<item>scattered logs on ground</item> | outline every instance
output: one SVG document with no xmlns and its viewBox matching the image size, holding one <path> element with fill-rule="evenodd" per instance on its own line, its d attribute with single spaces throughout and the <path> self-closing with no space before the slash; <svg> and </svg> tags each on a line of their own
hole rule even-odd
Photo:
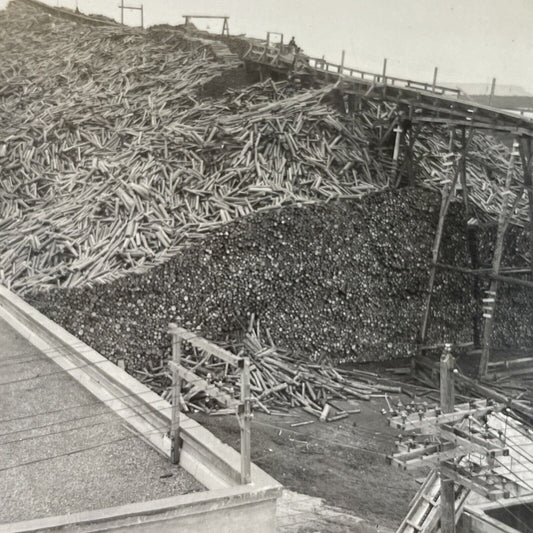
<svg viewBox="0 0 533 533">
<path fill-rule="evenodd" d="M 169 259 L 180 249 L 230 221 L 259 211 L 290 205 L 329 201 L 335 198 L 357 198 L 395 183 L 392 149 L 381 139 L 382 127 L 395 117 L 392 104 L 365 102 L 360 114 L 346 116 L 330 88 L 309 90 L 270 81 L 221 95 L 216 99 L 202 97 L 202 88 L 234 67 L 215 62 L 209 47 L 193 43 L 182 31 L 143 31 L 125 28 L 93 28 L 57 19 L 16 1 L 0 14 L 0 121 L 0 161 L 2 185 L 0 192 L 0 281 L 22 294 L 57 286 L 76 287 L 113 280 L 127 272 L 140 271 Z M 495 216 L 501 203 L 503 181 L 510 151 L 490 138 L 476 133 L 469 156 L 469 185 L 480 219 Z M 457 155 L 449 151 L 446 130 L 423 130 L 415 144 L 418 181 L 437 190 L 452 176 Z M 518 204 L 516 220 L 523 220 L 524 202 Z"/>
<path fill-rule="evenodd" d="M 251 391 L 255 408 L 269 414 L 282 412 L 291 407 L 301 407 L 304 411 L 325 422 L 338 421 L 360 411 L 357 402 L 390 393 L 398 394 L 402 392 L 401 386 L 381 383 L 377 375 L 370 372 L 339 369 L 328 363 L 313 364 L 304 356 L 276 347 L 268 330 L 262 335 L 259 321 L 255 322 L 253 315 L 242 343 L 231 346 L 232 352 L 250 357 L 250 369 Z M 238 398 L 240 394 L 239 385 L 239 373 L 227 364 L 218 362 L 203 351 L 189 347 L 185 344 L 181 364 L 231 397 Z M 196 387 L 194 381 L 182 380 L 181 395 L 181 405 L 184 410 L 198 410 L 215 414 L 225 414 L 235 412 L 207 395 L 202 387 Z M 158 366 L 150 365 L 134 372 L 139 379 L 167 399 L 172 395 L 170 372 L 162 362 Z M 335 400 L 352 400 L 350 407 L 338 404 Z"/>
</svg>

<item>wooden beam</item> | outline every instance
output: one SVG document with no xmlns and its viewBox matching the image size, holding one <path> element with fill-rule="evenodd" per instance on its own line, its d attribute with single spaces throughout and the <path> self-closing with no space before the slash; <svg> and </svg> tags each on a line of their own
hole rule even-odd
<svg viewBox="0 0 533 533">
<path fill-rule="evenodd" d="M 441 467 L 441 473 L 451 479 L 471 490 L 493 501 L 501 498 L 505 498 L 509 497 L 509 492 L 503 489 L 496 488 L 492 485 L 480 479 L 475 479 L 469 471 L 457 466 L 453 466 L 449 463 Z M 441 528 L 441 531 L 454 531 L 456 530 Z"/>
<path fill-rule="evenodd" d="M 180 407 L 181 385 L 181 379 L 179 374 L 176 369 L 171 368 L 172 378 L 172 402 L 171 421 L 170 436 L 171 442 L 170 459 L 173 464 L 179 464 L 180 448 Z M 180 367 L 181 357 L 181 349 L 182 339 L 175 332 L 177 326 L 171 322 L 169 332 L 172 337 L 172 362 L 176 367 Z"/>
<path fill-rule="evenodd" d="M 427 329 L 431 306 L 432 296 L 436 273 L 436 265 L 438 260 L 445 220 L 449 205 L 453 196 L 459 175 L 460 167 L 461 166 L 457 165 L 453 178 L 443 191 L 438 223 L 432 250 L 432 261 L 429 278 L 428 287 L 428 293 L 426 299 L 421 325 L 419 337 L 420 344 L 424 344 L 426 339 Z M 471 129 L 465 147 L 465 151 L 470 144 L 475 130 Z M 450 151 L 453 147 L 453 140 L 450 143 Z"/>
<path fill-rule="evenodd" d="M 530 246 L 529 255 L 531 272 L 533 273 L 533 197 L 532 178 L 533 156 L 532 139 L 521 136 L 519 144 L 520 155 L 522 164 L 524 187 L 526 188 L 528 197 L 529 223 L 529 242 Z"/>
<path fill-rule="evenodd" d="M 509 276 L 505 276 L 500 274 L 496 275 L 483 269 L 479 269 L 475 270 L 467 268 L 450 265 L 442 263 L 437 263 L 436 267 L 451 270 L 475 276 L 485 277 L 489 279 L 513 285 L 522 286 L 528 288 L 533 289 L 533 281 L 525 280 L 520 279 Z"/>
<path fill-rule="evenodd" d="M 169 367 L 172 371 L 177 373 L 179 377 L 194 385 L 198 391 L 204 391 L 209 396 L 215 399 L 224 406 L 232 408 L 238 406 L 239 402 L 228 394 L 220 390 L 216 385 L 209 383 L 204 379 L 199 377 L 198 375 L 173 361 L 169 361 Z"/>
<path fill-rule="evenodd" d="M 184 340 L 190 343 L 191 345 L 208 352 L 213 355 L 222 359 L 235 367 L 239 367 L 239 363 L 241 358 L 201 337 L 197 334 L 179 327 L 174 327 L 171 331 L 178 335 Z"/>
<path fill-rule="evenodd" d="M 508 208 L 509 200 L 509 195 L 512 182 L 513 172 L 514 152 L 517 143 L 515 141 L 510 157 L 504 188 L 502 207 L 498 220 L 498 226 L 492 264 L 492 275 L 498 277 L 502 258 L 506 231 L 508 227 L 510 217 L 512 213 Z M 499 285 L 498 279 L 492 279 L 490 285 L 488 294 L 495 299 L 489 312 L 484 313 L 485 319 L 483 334 L 482 349 L 478 372 L 478 377 L 484 377 L 487 373 L 492 341 L 492 336 L 497 292 Z"/>
<path fill-rule="evenodd" d="M 250 367 L 249 358 L 244 357 L 241 363 L 241 393 L 239 413 L 239 418 L 241 437 L 241 484 L 247 484 L 251 483 L 251 422 L 252 417 L 251 404 L 250 371 Z"/>
</svg>

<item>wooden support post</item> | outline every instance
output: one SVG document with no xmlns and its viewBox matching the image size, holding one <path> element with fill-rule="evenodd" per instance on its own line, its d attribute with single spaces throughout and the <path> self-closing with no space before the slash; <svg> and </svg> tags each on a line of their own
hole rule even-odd
<svg viewBox="0 0 533 533">
<path fill-rule="evenodd" d="M 451 345 L 446 345 L 440 361 L 440 390 L 441 410 L 444 414 L 454 412 L 454 358 L 451 352 Z M 448 461 L 441 461 L 441 481 L 440 496 L 441 518 L 441 527 L 440 529 L 442 533 L 455 533 L 455 498 L 454 483 L 453 479 L 449 479 L 443 472 Z"/>
<path fill-rule="evenodd" d="M 142 4 L 140 9 L 141 19 L 141 28 L 144 28 L 144 17 L 143 6 Z"/>
<path fill-rule="evenodd" d="M 387 58 L 384 58 L 383 66 L 382 81 L 383 84 L 386 85 L 386 76 L 387 62 Z"/>
<path fill-rule="evenodd" d="M 339 66 L 338 71 L 341 75 L 343 72 L 343 71 L 345 60 L 345 50 L 342 50 L 341 59 L 340 65 Z"/>
<path fill-rule="evenodd" d="M 181 362 L 181 352 L 182 338 L 175 332 L 176 324 L 171 323 L 169 328 L 169 332 L 172 337 L 172 360 L 175 364 L 172 369 L 172 400 L 171 423 L 170 437 L 171 441 L 171 446 L 170 459 L 173 464 L 179 464 L 180 448 L 180 406 L 181 384 L 181 379 L 177 369 Z"/>
<path fill-rule="evenodd" d="M 460 163 L 460 171 L 461 183 L 463 194 L 463 203 L 465 218 L 465 228 L 467 243 L 472 269 L 477 269 L 480 267 L 476 228 L 469 223 L 473 215 L 468 196 L 467 177 L 467 158 L 468 148 L 466 136 L 466 127 L 463 126 L 461 130 L 461 139 L 462 151 Z M 473 341 L 475 346 L 479 348 L 480 342 L 480 329 L 481 327 L 479 314 L 476 309 L 473 319 Z M 480 279 L 476 276 L 473 281 L 473 292 L 477 308 L 481 303 L 481 294 Z"/>
<path fill-rule="evenodd" d="M 445 189 L 442 194 L 442 199 L 437 228 L 432 251 L 432 262 L 430 272 L 428 287 L 428 291 L 421 326 L 419 337 L 420 343 L 424 345 L 426 337 L 428 321 L 431 307 L 432 296 L 436 273 L 436 266 L 438 261 L 445 219 L 451 200 L 453 196 L 459 175 L 460 166 L 458 164 L 455 170 L 453 179 Z M 466 145 L 470 145 L 474 130 L 471 129 Z M 450 140 L 450 151 L 454 142 Z"/>
<path fill-rule="evenodd" d="M 491 86 L 491 91 L 489 97 L 488 106 L 492 105 L 493 98 L 495 93 L 496 79 L 497 78 L 493 78 Z"/>
<path fill-rule="evenodd" d="M 120 8 L 121 10 L 121 25 L 125 24 L 124 23 L 124 0 L 121 0 Z"/>
<path fill-rule="evenodd" d="M 497 232 L 492 264 L 492 274 L 498 277 L 503 253 L 505 236 L 508 226 L 510 217 L 512 214 L 508 208 L 510 191 L 513 173 L 513 162 L 518 146 L 518 142 L 514 141 L 505 182 L 503 194 L 502 208 L 499 214 Z M 491 348 L 491 340 L 493 329 L 497 292 L 500 282 L 496 279 L 492 279 L 488 293 L 489 299 L 494 300 L 490 302 L 490 308 L 484 314 L 485 319 L 484 326 L 482 344 L 482 351 L 479 365 L 478 376 L 483 378 L 487 374 Z"/>
<path fill-rule="evenodd" d="M 241 374 L 241 402 L 239 408 L 239 418 L 241 437 L 241 484 L 247 484 L 251 483 L 251 421 L 252 417 L 251 404 L 251 399 L 249 358 L 243 357 L 240 362 Z"/>
<path fill-rule="evenodd" d="M 229 28 L 228 17 L 224 17 L 224 19 L 222 31 L 222 35 L 228 36 L 229 38 Z"/>
<path fill-rule="evenodd" d="M 399 157 L 401 140 L 403 131 L 400 123 L 394 130 L 395 134 L 396 132 L 395 141 L 393 155 L 393 162 L 395 167 L 397 167 Z"/>
<path fill-rule="evenodd" d="M 521 137 L 520 142 L 520 153 L 522 165 L 523 177 L 524 185 L 527 191 L 528 198 L 529 220 L 529 228 L 530 248 L 529 255 L 531 271 L 533 275 L 533 182 L 532 178 L 533 166 L 533 143 L 530 137 Z"/>
<path fill-rule="evenodd" d="M 435 92 L 436 88 L 437 77 L 438 73 L 438 67 L 434 67 L 433 81 L 432 86 L 432 92 Z"/>
<path fill-rule="evenodd" d="M 406 160 L 408 171 L 408 178 L 410 186 L 415 186 L 414 157 L 414 144 L 423 126 L 418 125 L 416 131 L 411 124 L 409 131 L 409 141 L 406 146 L 407 152 L 406 156 Z"/>
</svg>

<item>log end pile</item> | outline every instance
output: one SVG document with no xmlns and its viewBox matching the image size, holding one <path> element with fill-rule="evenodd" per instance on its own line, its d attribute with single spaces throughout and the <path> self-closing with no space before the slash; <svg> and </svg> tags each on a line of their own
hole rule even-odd
<svg viewBox="0 0 533 533">
<path fill-rule="evenodd" d="M 326 357 L 336 361 L 350 360 L 367 361 L 411 356 L 414 352 L 417 332 L 427 288 L 428 257 L 438 213 L 439 195 L 420 189 L 404 189 L 370 195 L 361 200 L 341 200 L 322 205 L 283 208 L 239 219 L 207 236 L 202 242 L 183 250 L 167 262 L 143 274 L 128 276 L 107 284 L 71 290 L 55 290 L 32 297 L 31 302 L 53 319 L 109 357 L 126 360 L 136 368 L 149 358 L 158 363 L 168 355 L 169 341 L 165 332 L 170 321 L 188 329 L 197 329 L 206 337 L 217 342 L 242 338 L 252 315 L 269 331 L 276 345 L 318 361 Z M 444 273 L 436 283 L 434 337 L 439 339 L 445 330 L 451 341 L 469 338 L 473 305 L 464 284 L 472 281 L 467 277 L 459 287 L 456 276 Z M 460 233 L 451 229 L 444 252 L 453 261 L 461 261 L 467 255 Z M 461 223 L 460 212 L 454 207 L 456 225 Z"/>
</svg>

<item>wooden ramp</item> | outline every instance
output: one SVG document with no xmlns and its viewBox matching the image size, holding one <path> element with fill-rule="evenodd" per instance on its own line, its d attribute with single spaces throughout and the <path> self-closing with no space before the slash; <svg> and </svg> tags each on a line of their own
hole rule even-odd
<svg viewBox="0 0 533 533">
<path fill-rule="evenodd" d="M 437 530 L 440 518 L 440 478 L 437 472 L 433 469 L 424 482 L 420 489 L 411 502 L 410 508 L 408 513 L 397 530 L 397 533 L 429 533 Z M 456 521 L 460 517 L 467 498 L 471 494 L 469 490 L 460 485 L 456 485 L 455 489 L 456 497 L 455 503 Z"/>
</svg>

